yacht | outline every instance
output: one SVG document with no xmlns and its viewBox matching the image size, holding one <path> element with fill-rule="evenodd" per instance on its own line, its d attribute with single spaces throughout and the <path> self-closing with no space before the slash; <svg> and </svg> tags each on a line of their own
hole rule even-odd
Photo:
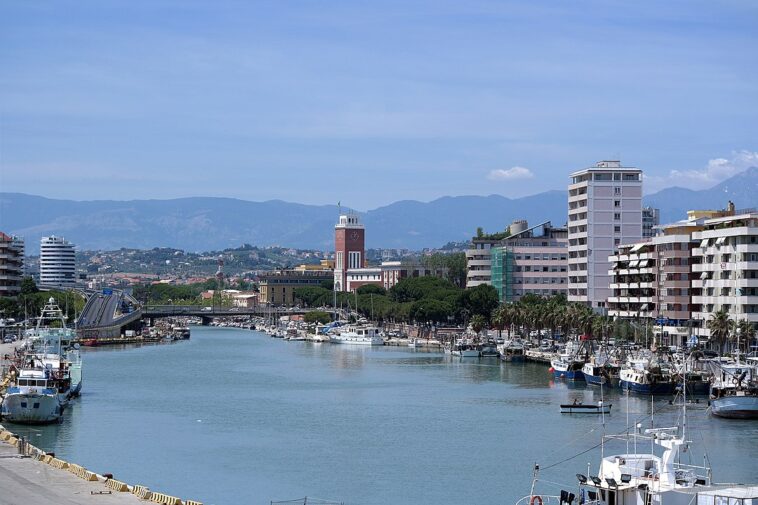
<svg viewBox="0 0 758 505">
<path fill-rule="evenodd" d="M 380 346 L 385 344 L 378 328 L 371 326 L 347 326 L 332 330 L 330 337 L 330 342 L 340 344 L 346 344 Z"/>
<path fill-rule="evenodd" d="M 718 372 L 714 375 L 710 395 L 711 412 L 715 416 L 726 418 L 751 419 L 758 419 L 758 358 L 748 358 L 746 363 L 738 362 L 720 365 Z"/>
</svg>

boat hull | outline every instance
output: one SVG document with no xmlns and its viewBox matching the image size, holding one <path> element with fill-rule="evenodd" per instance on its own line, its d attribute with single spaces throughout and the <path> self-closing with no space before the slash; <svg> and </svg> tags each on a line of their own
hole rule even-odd
<svg viewBox="0 0 758 505">
<path fill-rule="evenodd" d="M 563 404 L 559 407 L 561 408 L 561 413 L 572 414 L 610 414 L 611 408 L 611 404 L 599 406 L 600 405 L 588 405 L 580 404 L 576 405 L 572 404 Z"/>
<path fill-rule="evenodd" d="M 711 401 L 711 411 L 713 415 L 724 418 L 743 419 L 758 419 L 758 396 L 727 396 Z"/>
<path fill-rule="evenodd" d="M 362 345 L 369 346 L 380 346 L 385 345 L 381 337 L 366 338 L 358 337 L 345 337 L 337 336 L 330 338 L 330 342 L 338 344 Z"/>
<path fill-rule="evenodd" d="M 58 422 L 62 416 L 65 404 L 61 402 L 57 395 L 15 394 L 10 394 L 5 397 L 2 407 L 2 417 L 7 421 L 18 424 L 48 424 Z"/>
<path fill-rule="evenodd" d="M 665 382 L 650 384 L 639 383 L 630 381 L 620 380 L 620 386 L 622 390 L 628 390 L 631 392 L 648 395 L 660 395 L 673 394 L 674 390 L 674 384 L 670 382 Z"/>
</svg>

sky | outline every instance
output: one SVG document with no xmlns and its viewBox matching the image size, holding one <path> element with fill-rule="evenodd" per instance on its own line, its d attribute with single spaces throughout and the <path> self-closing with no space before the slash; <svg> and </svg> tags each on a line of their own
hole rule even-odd
<svg viewBox="0 0 758 505">
<path fill-rule="evenodd" d="M 363 211 L 404 199 L 427 201 L 446 195 L 500 195 L 516 197 L 567 187 L 569 173 L 608 158 L 644 169 L 646 194 L 673 185 L 702 190 L 758 162 L 758 2 L 751 1 L 428 1 L 310 1 L 80 0 L 47 2 L 0 2 L 0 190 L 73 200 L 173 198 L 188 196 L 223 196 L 258 201 L 276 199 L 313 204 L 338 203 Z"/>
</svg>

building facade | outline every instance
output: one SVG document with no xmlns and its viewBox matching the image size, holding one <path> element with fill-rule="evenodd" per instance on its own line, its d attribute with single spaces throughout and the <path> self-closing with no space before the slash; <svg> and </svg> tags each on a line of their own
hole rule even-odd
<svg viewBox="0 0 758 505">
<path fill-rule="evenodd" d="M 24 255 L 23 242 L 19 243 L 18 238 L 9 236 L 4 233 L 0 232 L 0 297 L 15 297 L 20 293 L 22 280 L 24 271 Z"/>
<path fill-rule="evenodd" d="M 529 229 L 526 221 L 520 220 L 511 224 L 510 229 L 511 235 L 499 242 L 496 246 L 491 248 L 491 283 L 499 293 L 500 302 L 517 302 L 526 294 L 533 294 L 541 296 L 568 295 L 568 233 L 566 228 L 552 228 L 550 221 Z M 540 234 L 534 231 L 540 229 Z"/>
<path fill-rule="evenodd" d="M 335 226 L 335 264 L 333 277 L 334 283 L 334 289 L 337 291 L 347 291 L 347 271 L 350 269 L 359 269 L 364 267 L 365 255 L 365 232 L 364 225 L 360 223 L 357 215 L 353 214 L 340 215 L 338 223 Z"/>
<path fill-rule="evenodd" d="M 334 277 L 332 269 L 316 270 L 311 269 L 303 270 L 285 269 L 287 270 L 278 270 L 271 273 L 260 276 L 259 281 L 259 299 L 260 303 L 273 305 L 292 306 L 296 304 L 295 289 L 301 287 L 306 287 L 311 286 L 316 287 L 321 286 L 324 281 L 331 281 Z"/>
<path fill-rule="evenodd" d="M 597 311 L 604 311 L 610 292 L 609 258 L 619 245 L 638 242 L 642 236 L 642 171 L 633 167 L 622 167 L 620 160 L 600 161 L 595 166 L 572 173 L 568 193 L 568 301 L 584 303 Z"/>
<path fill-rule="evenodd" d="M 697 246 L 693 250 L 693 271 L 692 290 L 693 318 L 700 322 L 699 335 L 708 336 L 707 323 L 713 313 L 720 310 L 725 310 L 733 321 L 749 320 L 754 327 L 758 327 L 758 210 L 734 211 L 732 206 L 732 215 L 711 218 L 704 221 L 702 230 L 692 234 Z"/>
<path fill-rule="evenodd" d="M 466 250 L 467 270 L 466 287 L 469 288 L 475 287 L 481 284 L 492 284 L 492 271 L 491 249 L 498 244 L 499 240 L 484 238 L 474 238 L 472 241 L 472 248 Z"/>
<path fill-rule="evenodd" d="M 39 262 L 40 276 L 40 284 L 44 286 L 49 286 L 72 287 L 76 285 L 76 265 L 75 246 L 61 237 L 52 236 L 48 237 L 42 237 L 40 245 L 40 258 Z"/>
</svg>

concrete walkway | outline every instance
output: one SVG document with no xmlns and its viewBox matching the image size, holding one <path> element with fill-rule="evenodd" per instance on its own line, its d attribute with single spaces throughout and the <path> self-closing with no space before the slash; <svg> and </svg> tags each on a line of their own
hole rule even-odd
<svg viewBox="0 0 758 505">
<path fill-rule="evenodd" d="M 83 480 L 66 470 L 61 470 L 29 457 L 20 458 L 16 447 L 0 441 L 0 505 L 45 505 L 54 504 L 65 505 L 96 504 L 134 504 L 145 503 L 136 496 L 128 492 L 117 492 L 109 490 L 102 481 L 92 482 Z"/>
</svg>

